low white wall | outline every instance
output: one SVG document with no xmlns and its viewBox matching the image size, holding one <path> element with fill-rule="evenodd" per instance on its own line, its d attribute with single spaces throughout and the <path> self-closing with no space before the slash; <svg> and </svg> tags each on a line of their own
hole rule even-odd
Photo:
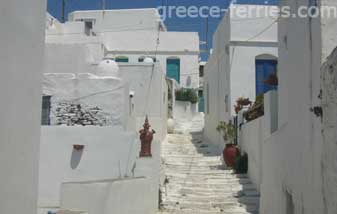
<svg viewBox="0 0 337 214">
<path fill-rule="evenodd" d="M 148 193 L 152 186 L 152 183 L 150 179 L 142 178 L 137 178 L 135 179 L 114 180 L 102 181 L 98 181 L 75 183 L 63 183 L 61 193 L 62 201 L 61 205 L 62 209 L 76 210 L 81 211 L 87 211 L 91 214 L 109 214 L 113 213 L 120 214 L 129 214 L 133 213 L 142 214 L 156 214 L 158 206 L 154 198 L 150 197 Z"/>
<path fill-rule="evenodd" d="M 264 116 L 243 125 L 241 129 L 241 134 L 240 143 L 242 148 L 242 152 L 246 152 L 248 155 L 248 174 L 252 181 L 256 186 L 259 192 L 260 190 L 261 181 L 262 173 L 262 154 L 263 138 L 262 133 L 264 121 Z"/>
<path fill-rule="evenodd" d="M 52 127 L 42 127 L 40 154 L 39 198 L 39 207 L 48 207 L 59 206 L 60 196 L 60 188 L 62 182 L 68 182 L 88 180 L 107 179 L 122 177 L 132 175 L 131 170 L 139 153 L 140 143 L 135 135 L 123 132 L 122 129 L 110 127 L 77 127 L 56 126 Z M 85 145 L 83 152 L 78 152 L 73 150 L 73 144 Z"/>
<path fill-rule="evenodd" d="M 83 182 L 130 177 L 146 177 L 147 191 L 143 192 L 143 197 L 152 202 L 152 205 L 146 204 L 140 209 L 144 209 L 149 206 L 158 208 L 158 199 L 160 168 L 160 154 L 161 146 L 160 141 L 154 140 L 152 144 L 152 158 L 139 158 L 140 147 L 140 143 L 138 135 L 127 133 L 120 128 L 112 127 L 84 127 L 51 126 L 42 128 L 40 163 L 39 190 L 39 206 L 41 209 L 47 207 L 60 207 L 60 200 L 67 204 L 67 199 L 60 198 L 61 184 L 65 182 Z M 139 194 L 139 189 L 142 189 L 141 184 L 131 184 L 135 187 L 133 192 L 131 187 L 130 191 L 125 193 L 130 195 Z M 78 152 L 73 150 L 73 144 L 85 145 L 83 152 Z M 120 205 L 116 207 L 124 206 L 129 207 L 128 202 Z M 104 197 L 98 195 L 96 197 Z M 88 191 L 87 195 L 90 195 Z"/>
</svg>

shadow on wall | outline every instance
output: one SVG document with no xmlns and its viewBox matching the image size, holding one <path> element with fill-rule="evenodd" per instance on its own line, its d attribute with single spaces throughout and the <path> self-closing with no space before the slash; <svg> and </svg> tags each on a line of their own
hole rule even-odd
<svg viewBox="0 0 337 214">
<path fill-rule="evenodd" d="M 71 160 L 70 165 L 73 170 L 76 169 L 79 165 L 83 154 L 83 150 L 76 150 L 74 149 L 71 156 Z"/>
</svg>

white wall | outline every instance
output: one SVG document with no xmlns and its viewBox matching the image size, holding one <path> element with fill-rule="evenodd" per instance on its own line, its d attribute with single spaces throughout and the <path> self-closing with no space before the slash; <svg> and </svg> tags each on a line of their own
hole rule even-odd
<svg viewBox="0 0 337 214">
<path fill-rule="evenodd" d="M 251 39 L 251 37 L 260 33 L 259 29 L 268 27 L 273 21 L 273 17 L 265 16 L 259 17 L 255 19 L 251 18 L 240 18 L 232 14 L 241 7 L 246 7 L 250 5 L 243 5 L 233 4 L 220 23 L 213 37 L 213 51 L 205 67 L 204 87 L 205 101 L 205 129 L 204 136 L 207 141 L 220 146 L 221 151 L 225 147 L 221 135 L 215 130 L 220 121 L 226 121 L 231 120 L 231 116 L 235 114 L 234 108 L 237 98 L 243 96 L 255 101 L 255 60 L 257 56 L 269 54 L 277 57 L 277 23 L 273 24 L 269 29 L 256 38 Z M 275 8 L 268 6 L 257 6 L 264 8 Z M 228 97 L 228 103 L 225 103 L 226 94 Z M 209 87 L 209 92 L 206 91 Z M 206 109 L 209 105 L 209 110 Z"/>
<path fill-rule="evenodd" d="M 75 11 L 70 16 L 70 20 L 93 19 L 97 20 L 94 29 L 96 36 L 85 36 L 83 23 L 79 21 L 74 22 L 72 21 L 62 24 L 56 21 L 51 21 L 51 16 L 47 20 L 47 33 L 46 42 L 49 44 L 73 44 L 80 44 L 84 50 L 80 51 L 73 47 L 66 47 L 67 49 L 61 46 L 59 52 L 62 51 L 63 55 L 50 59 L 55 61 L 59 59 L 61 65 L 66 62 L 76 66 L 78 61 L 84 53 L 94 59 L 85 61 L 89 62 L 99 62 L 104 54 L 111 57 L 124 56 L 128 57 L 130 63 L 137 63 L 140 57 L 157 55 L 156 56 L 162 67 L 162 71 L 166 74 L 166 60 L 173 57 L 180 59 L 180 80 L 181 86 L 191 88 L 199 88 L 199 37 L 197 32 L 168 32 L 164 30 L 160 32 L 159 37 L 160 42 L 157 48 L 158 24 L 160 18 L 156 9 L 134 9 L 130 10 L 113 10 L 105 12 L 105 18 L 102 19 L 103 11 Z M 191 79 L 191 83 L 187 85 L 189 76 Z M 136 35 L 133 30 L 137 31 Z M 72 62 L 68 61 L 73 58 Z M 57 52 L 53 50 L 53 53 Z"/>
<path fill-rule="evenodd" d="M 337 134 L 337 106 L 336 81 L 337 77 L 336 66 L 337 53 L 335 49 L 324 64 L 322 68 L 322 82 L 323 98 L 322 102 L 323 112 L 323 141 L 324 145 L 323 149 L 322 160 L 324 168 L 323 169 L 323 185 L 325 198 L 327 209 L 327 214 L 332 214 L 337 212 L 337 206 L 336 202 L 337 198 L 337 188 L 331 188 L 337 186 L 337 146 L 336 142 Z"/>
<path fill-rule="evenodd" d="M 129 116 L 136 119 L 133 121 L 129 121 L 129 130 L 136 131 L 138 132 L 142 127 L 144 123 L 146 114 L 149 116 L 149 121 L 153 129 L 157 132 L 154 136 L 160 141 L 164 139 L 167 133 L 167 118 L 168 108 L 167 110 L 168 102 L 168 90 L 165 77 L 160 67 L 157 63 L 153 69 L 153 65 L 145 63 L 120 63 L 120 72 L 122 80 L 129 85 L 130 91 L 134 91 L 135 93 L 132 99 L 130 99 L 131 109 Z"/>
<path fill-rule="evenodd" d="M 43 0 L 30 0 L 24 1 L 12 0 L 10 1 L 1 1 L 0 4 L 1 11 L 0 16 L 1 35 L 0 44 L 0 64 L 1 68 L 0 77 L 0 91 L 1 107 L 0 118 L 1 118 L 0 127 L 0 213 L 19 213 L 36 214 L 37 191 L 38 185 L 38 166 L 39 140 L 41 108 L 41 90 L 40 86 L 43 58 L 43 49 L 46 2 Z"/>
<path fill-rule="evenodd" d="M 101 48 L 99 44 L 53 44 L 47 43 L 45 51 L 45 61 L 46 59 L 44 73 L 87 73 L 92 72 L 91 64 L 96 63 L 101 61 L 103 57 L 103 53 L 99 53 L 98 49 Z"/>
<path fill-rule="evenodd" d="M 158 202 L 160 158 L 160 151 L 161 147 L 159 141 L 153 141 L 152 148 L 152 158 L 139 158 L 140 147 L 140 143 L 136 134 L 125 132 L 120 128 L 112 127 L 77 127 L 55 126 L 42 127 L 40 162 L 39 189 L 39 206 L 43 211 L 57 207 L 72 210 L 77 208 L 74 201 L 93 209 L 98 209 L 94 201 L 104 202 L 105 195 L 91 195 L 89 190 L 85 189 L 86 193 L 80 195 L 93 199 L 92 203 L 86 203 L 85 198 L 69 198 L 69 194 L 78 194 L 78 192 L 69 192 L 66 194 L 61 194 L 62 184 L 69 182 L 79 185 L 82 183 L 100 183 L 99 180 L 123 179 L 127 177 L 146 177 L 144 183 L 132 183 L 128 185 L 130 189 L 125 189 L 125 183 L 113 185 L 112 192 L 117 191 L 118 188 L 123 188 L 126 192 L 120 195 L 120 198 L 143 195 L 144 200 L 149 202 L 138 209 L 152 208 L 152 210 L 157 208 Z M 110 209 L 126 209 L 131 207 L 128 203 L 122 203 L 117 206 L 112 206 L 110 202 Z M 72 146 L 76 144 L 85 145 L 83 152 L 74 151 Z M 144 194 L 143 184 L 147 190 Z M 104 206 L 98 208 L 104 210 Z"/>
<path fill-rule="evenodd" d="M 251 180 L 255 185 L 257 190 L 260 191 L 260 187 L 262 179 L 262 149 L 264 140 L 263 138 L 264 116 L 257 119 L 247 123 L 242 126 L 240 134 L 241 134 L 240 139 L 240 144 L 242 151 L 248 153 L 248 175 Z"/>
<path fill-rule="evenodd" d="M 76 183 L 63 183 L 61 195 L 62 199 L 62 203 L 61 205 L 62 209 L 88 211 L 88 213 L 92 213 L 109 214 L 113 213 L 124 214 L 136 213 L 143 214 L 153 214 L 157 213 L 158 204 L 149 192 L 153 185 L 151 180 L 144 178 L 137 178 L 133 179 L 111 180 Z"/>
<path fill-rule="evenodd" d="M 321 35 L 327 35 L 321 30 L 320 19 L 298 18 L 290 18 L 288 19 L 280 19 L 279 24 L 279 39 L 280 43 L 279 52 L 279 126 L 279 130 L 264 142 L 263 151 L 263 174 L 261 192 L 261 213 L 269 213 L 282 214 L 286 213 L 287 203 L 286 191 L 291 196 L 295 214 L 300 213 L 327 213 L 328 207 L 327 202 L 333 195 L 325 194 L 323 187 L 325 166 L 322 160 L 322 151 L 321 118 L 315 116 L 309 109 L 320 104 L 319 96 L 320 92 L 320 72 L 322 47 Z M 308 5 L 309 1 L 304 0 L 296 2 L 289 1 L 281 3 L 291 7 L 294 11 L 301 5 Z M 331 38 L 336 36 L 331 34 Z M 329 40 L 326 37 L 324 41 Z"/>
<path fill-rule="evenodd" d="M 101 10 L 79 11 L 75 11 L 69 14 L 69 21 L 78 21 L 90 19 L 95 19 L 94 27 L 94 31 L 100 32 L 114 29 L 115 31 L 130 30 L 141 30 L 139 29 L 155 31 L 158 30 L 158 22 L 161 21 L 160 16 L 156 8 L 147 8 L 143 9 L 129 9 L 107 10 L 103 11 Z"/>
<path fill-rule="evenodd" d="M 93 108 L 97 107 L 100 109 L 101 115 L 106 121 L 105 125 L 114 126 L 122 126 L 126 127 L 126 123 L 128 116 L 128 110 L 129 105 L 128 101 L 129 91 L 128 85 L 122 82 L 121 78 L 109 77 L 100 77 L 87 73 L 80 73 L 76 74 L 70 73 L 51 73 L 47 74 L 44 74 L 43 83 L 43 94 L 51 96 L 51 111 L 50 113 L 51 125 L 58 125 L 57 110 L 61 104 L 65 103 L 69 105 L 73 103 L 83 105 L 83 107 Z M 65 67 L 69 67 L 68 63 Z"/>
<path fill-rule="evenodd" d="M 242 46 L 236 45 L 231 48 L 232 66 L 230 78 L 231 84 L 230 93 L 231 91 L 231 99 L 232 115 L 235 115 L 235 110 L 233 106 L 236 104 L 236 100 L 240 97 L 244 97 L 248 98 L 252 101 L 255 101 L 256 95 L 256 66 L 255 61 L 257 56 L 266 55 L 273 56 L 277 61 L 277 47 L 267 47 L 261 43 L 259 44 L 257 43 L 252 46 Z"/>
<path fill-rule="evenodd" d="M 197 88 L 199 87 L 199 38 L 198 33 L 192 32 L 160 32 L 159 37 L 159 44 L 157 48 L 157 33 L 152 31 L 137 31 L 137 34 L 131 31 L 125 31 L 121 32 L 110 32 L 102 34 L 103 40 L 107 48 L 107 54 L 113 57 L 122 56 L 126 56 L 129 58 L 129 62 L 134 63 L 138 62 L 139 57 L 146 56 L 156 56 L 156 57 L 160 63 L 163 72 L 166 73 L 166 62 L 168 58 L 174 57 L 180 59 L 180 84 L 182 87 Z M 191 79 L 191 84 L 187 85 L 187 79 L 189 75 Z"/>
<path fill-rule="evenodd" d="M 40 155 L 39 197 L 39 207 L 58 207 L 60 204 L 60 190 L 62 182 L 68 182 L 109 179 L 127 176 L 132 176 L 131 170 L 139 153 L 140 144 L 135 134 L 125 133 L 121 128 L 107 127 L 78 127 L 56 126 L 44 126 L 42 129 Z M 75 144 L 85 145 L 83 153 L 72 150 Z"/>
</svg>

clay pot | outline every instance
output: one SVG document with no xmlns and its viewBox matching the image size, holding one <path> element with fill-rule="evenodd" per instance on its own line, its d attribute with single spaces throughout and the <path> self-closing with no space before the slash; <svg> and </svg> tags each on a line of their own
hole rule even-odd
<svg viewBox="0 0 337 214">
<path fill-rule="evenodd" d="M 235 165 L 236 156 L 238 155 L 238 150 L 234 144 L 226 144 L 226 146 L 223 152 L 223 156 L 226 166 L 229 167 L 233 168 Z"/>
<path fill-rule="evenodd" d="M 174 134 L 175 122 L 172 118 L 169 118 L 167 122 L 167 129 L 168 133 L 172 134 L 173 132 Z"/>
</svg>

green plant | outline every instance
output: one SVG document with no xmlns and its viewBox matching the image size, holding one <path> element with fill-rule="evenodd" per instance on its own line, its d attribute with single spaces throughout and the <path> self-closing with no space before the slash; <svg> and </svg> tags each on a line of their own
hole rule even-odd
<svg viewBox="0 0 337 214">
<path fill-rule="evenodd" d="M 196 90 L 188 88 L 181 88 L 183 89 L 176 90 L 175 94 L 177 102 L 178 101 L 183 101 L 192 102 L 190 103 L 194 104 L 198 102 L 198 95 Z"/>
<path fill-rule="evenodd" d="M 250 98 L 239 97 L 236 101 L 236 105 L 234 105 L 235 112 L 238 114 L 243 108 L 244 107 L 249 105 L 250 107 L 252 103 L 249 99 Z"/>
<path fill-rule="evenodd" d="M 224 139 L 226 141 L 228 141 L 228 144 L 232 144 L 234 140 L 235 134 L 235 128 L 233 124 L 231 122 L 227 123 L 223 121 L 221 121 L 216 128 L 218 132 L 223 133 Z"/>
<path fill-rule="evenodd" d="M 264 115 L 264 94 L 261 94 L 256 97 L 256 101 L 254 103 L 244 114 L 244 116 L 247 121 L 251 121 L 256 119 Z"/>
</svg>

